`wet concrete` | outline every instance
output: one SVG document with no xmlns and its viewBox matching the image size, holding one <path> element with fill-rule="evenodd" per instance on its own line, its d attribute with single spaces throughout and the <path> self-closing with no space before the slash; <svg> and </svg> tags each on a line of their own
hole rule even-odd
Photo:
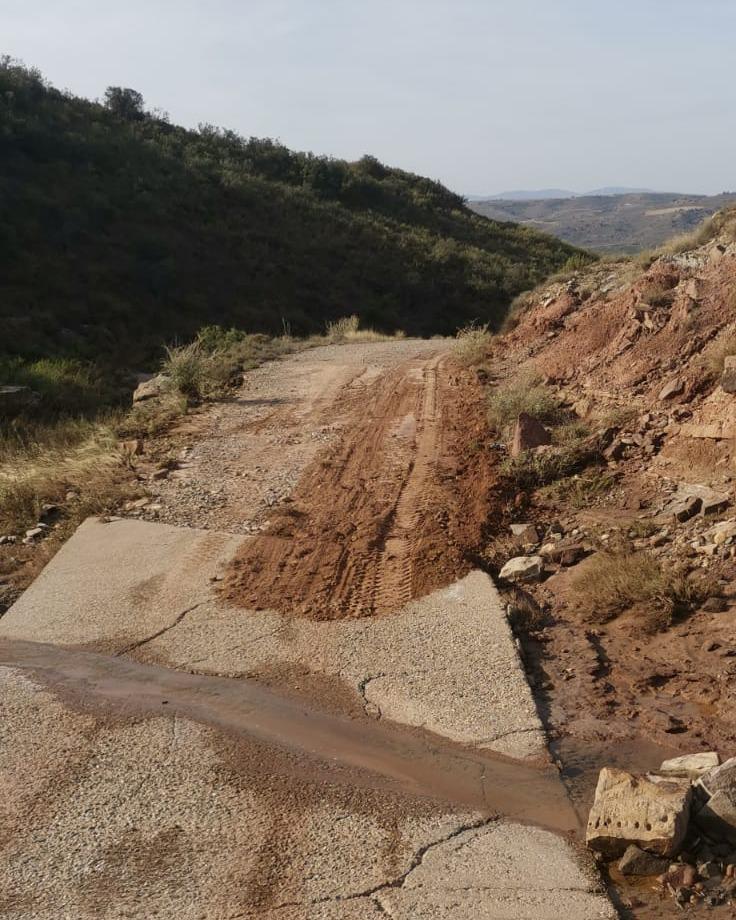
<svg viewBox="0 0 736 920">
<path fill-rule="evenodd" d="M 229 733 L 249 737 L 306 756 L 313 778 L 335 778 L 335 767 L 347 769 L 350 783 L 381 791 L 402 792 L 457 806 L 468 807 L 561 833 L 579 834 L 581 826 L 555 769 L 464 748 L 432 734 L 390 723 L 344 717 L 319 709 L 305 699 L 283 695 L 247 679 L 237 680 L 179 672 L 122 658 L 21 640 L 0 640 L 0 664 L 23 672 L 61 698 L 65 705 L 86 711 L 103 711 L 108 718 L 124 718 L 133 715 L 177 715 Z"/>
</svg>

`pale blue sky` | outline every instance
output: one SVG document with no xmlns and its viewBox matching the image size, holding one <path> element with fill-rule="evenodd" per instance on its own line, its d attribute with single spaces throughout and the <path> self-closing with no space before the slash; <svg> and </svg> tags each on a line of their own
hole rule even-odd
<svg viewBox="0 0 736 920">
<path fill-rule="evenodd" d="M 169 111 L 173 120 L 193 127 L 204 120 L 251 135 L 277 137 L 291 147 L 353 159 L 369 151 L 388 163 L 438 178 L 462 194 L 483 194 L 510 188 L 564 187 L 580 190 L 606 185 L 644 186 L 662 190 L 713 192 L 736 188 L 736 0 L 317 0 L 45 0 L 0 0 L 0 49 L 40 68 L 55 85 L 98 98 L 111 83 L 140 89 L 148 105 Z"/>
</svg>

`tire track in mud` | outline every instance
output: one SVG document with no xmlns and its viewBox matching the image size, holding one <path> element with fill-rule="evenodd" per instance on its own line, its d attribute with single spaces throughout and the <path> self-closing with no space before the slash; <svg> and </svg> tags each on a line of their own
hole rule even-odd
<svg viewBox="0 0 736 920">
<path fill-rule="evenodd" d="M 478 539 L 485 520 L 489 475 L 462 464 L 457 455 L 470 430 L 478 429 L 477 394 L 470 379 L 453 370 L 445 354 L 410 360 L 359 385 L 357 380 L 344 390 L 333 409 L 345 422 L 340 438 L 313 462 L 301 478 L 290 503 L 275 513 L 266 532 L 243 544 L 231 566 L 221 592 L 231 603 L 251 608 L 271 608 L 316 619 L 354 618 L 389 613 L 468 572 L 467 546 L 461 543 L 448 520 L 456 481 L 465 474 L 481 498 L 470 505 L 475 510 L 462 526 L 463 538 Z M 476 404 L 469 417 L 466 410 L 472 399 Z"/>
<path fill-rule="evenodd" d="M 377 583 L 373 598 L 373 607 L 377 610 L 399 609 L 412 599 L 414 542 L 421 515 L 428 505 L 428 489 L 433 474 L 438 440 L 437 419 L 437 363 L 436 359 L 424 369 L 423 391 L 413 452 L 392 518 L 391 525 L 377 563 Z"/>
</svg>

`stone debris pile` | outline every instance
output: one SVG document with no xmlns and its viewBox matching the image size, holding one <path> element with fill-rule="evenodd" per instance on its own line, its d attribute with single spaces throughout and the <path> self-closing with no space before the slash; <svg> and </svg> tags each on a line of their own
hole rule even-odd
<svg viewBox="0 0 736 920">
<path fill-rule="evenodd" d="M 652 877 L 655 885 L 673 897 L 679 906 L 702 904 L 709 907 L 730 904 L 736 908 L 736 756 L 722 763 L 716 752 L 701 752 L 664 760 L 656 774 L 638 775 L 608 767 L 601 770 L 586 830 L 586 842 L 602 861 L 611 863 L 620 874 L 627 877 Z"/>
</svg>

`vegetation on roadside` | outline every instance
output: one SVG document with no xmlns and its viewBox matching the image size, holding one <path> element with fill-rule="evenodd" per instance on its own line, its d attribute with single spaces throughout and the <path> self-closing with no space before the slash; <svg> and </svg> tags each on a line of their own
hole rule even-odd
<svg viewBox="0 0 736 920">
<path fill-rule="evenodd" d="M 667 628 L 678 615 L 685 614 L 699 604 L 712 592 L 713 588 L 706 577 L 690 578 L 668 566 L 650 553 L 628 549 L 605 551 L 596 553 L 571 580 L 572 595 L 584 614 L 595 622 L 604 622 L 630 609 L 635 610 L 645 628 L 651 630 Z"/>
<path fill-rule="evenodd" d="M 501 434 L 507 435 L 521 413 L 529 414 L 543 423 L 552 424 L 561 422 L 564 416 L 558 400 L 552 392 L 544 383 L 540 375 L 533 371 L 525 371 L 518 374 L 509 382 L 492 390 L 488 398 L 488 416 L 491 427 Z"/>
<path fill-rule="evenodd" d="M 475 321 L 459 329 L 456 334 L 452 352 L 455 359 L 464 366 L 469 367 L 481 365 L 487 357 L 492 335 L 487 324 L 480 324 Z"/>
<path fill-rule="evenodd" d="M 498 327 L 512 298 L 564 265 L 578 250 L 540 232 L 486 219 L 467 208 L 462 198 L 435 181 L 384 165 L 368 155 L 354 163 L 292 151 L 274 140 L 249 138 L 206 124 L 193 131 L 171 124 L 164 114 L 147 111 L 139 93 L 111 87 L 102 102 L 89 101 L 51 87 L 38 72 L 4 57 L 0 62 L 0 114 L 3 148 L 3 209 L 0 218 L 0 319 L 4 334 L 0 350 L 30 358 L 61 355 L 128 367 L 149 361 L 167 340 L 189 341 L 205 321 L 278 336 L 286 328 L 299 337 L 316 333 L 345 314 L 348 303 L 362 322 L 384 333 L 402 329 L 411 334 L 449 334 L 475 317 Z"/>
<path fill-rule="evenodd" d="M 567 505 L 576 510 L 586 509 L 609 493 L 616 483 L 616 477 L 603 468 L 593 467 L 580 473 L 576 472 L 571 475 L 555 478 L 552 482 L 541 489 L 541 496 L 545 502 L 557 505 Z M 582 462 L 593 462 L 599 458 L 590 454 L 579 456 L 578 468 L 586 465 Z"/>
<path fill-rule="evenodd" d="M 86 515 L 111 511 L 125 499 L 140 493 L 129 470 L 131 456 L 124 440 L 158 436 L 201 400 L 224 398 L 241 382 L 243 372 L 285 355 L 319 345 L 378 341 L 389 338 L 370 329 L 362 330 L 357 316 L 331 323 L 324 334 L 300 340 L 289 335 L 273 337 L 215 325 L 205 326 L 190 343 L 166 346 L 159 370 L 171 387 L 158 398 L 139 402 L 128 409 L 132 382 L 117 390 L 100 379 L 91 367 L 68 359 L 25 362 L 16 357 L 0 364 L 3 380 L 30 387 L 41 396 L 37 406 L 21 415 L 0 418 L 0 535 L 21 533 L 38 521 L 44 505 L 62 503 L 67 508 L 69 520 L 75 524 Z"/>
<path fill-rule="evenodd" d="M 726 358 L 736 355 L 736 331 L 730 329 L 716 338 L 707 348 L 703 355 L 704 368 L 711 379 L 717 380 L 723 372 Z M 736 307 L 736 294 L 734 299 Z"/>
<path fill-rule="evenodd" d="M 519 457 L 505 459 L 500 465 L 500 472 L 509 485 L 516 491 L 528 491 L 566 478 L 583 470 L 590 465 L 599 461 L 600 453 L 596 445 L 587 439 L 578 439 L 559 446 L 552 445 L 547 448 L 522 452 Z"/>
</svg>

